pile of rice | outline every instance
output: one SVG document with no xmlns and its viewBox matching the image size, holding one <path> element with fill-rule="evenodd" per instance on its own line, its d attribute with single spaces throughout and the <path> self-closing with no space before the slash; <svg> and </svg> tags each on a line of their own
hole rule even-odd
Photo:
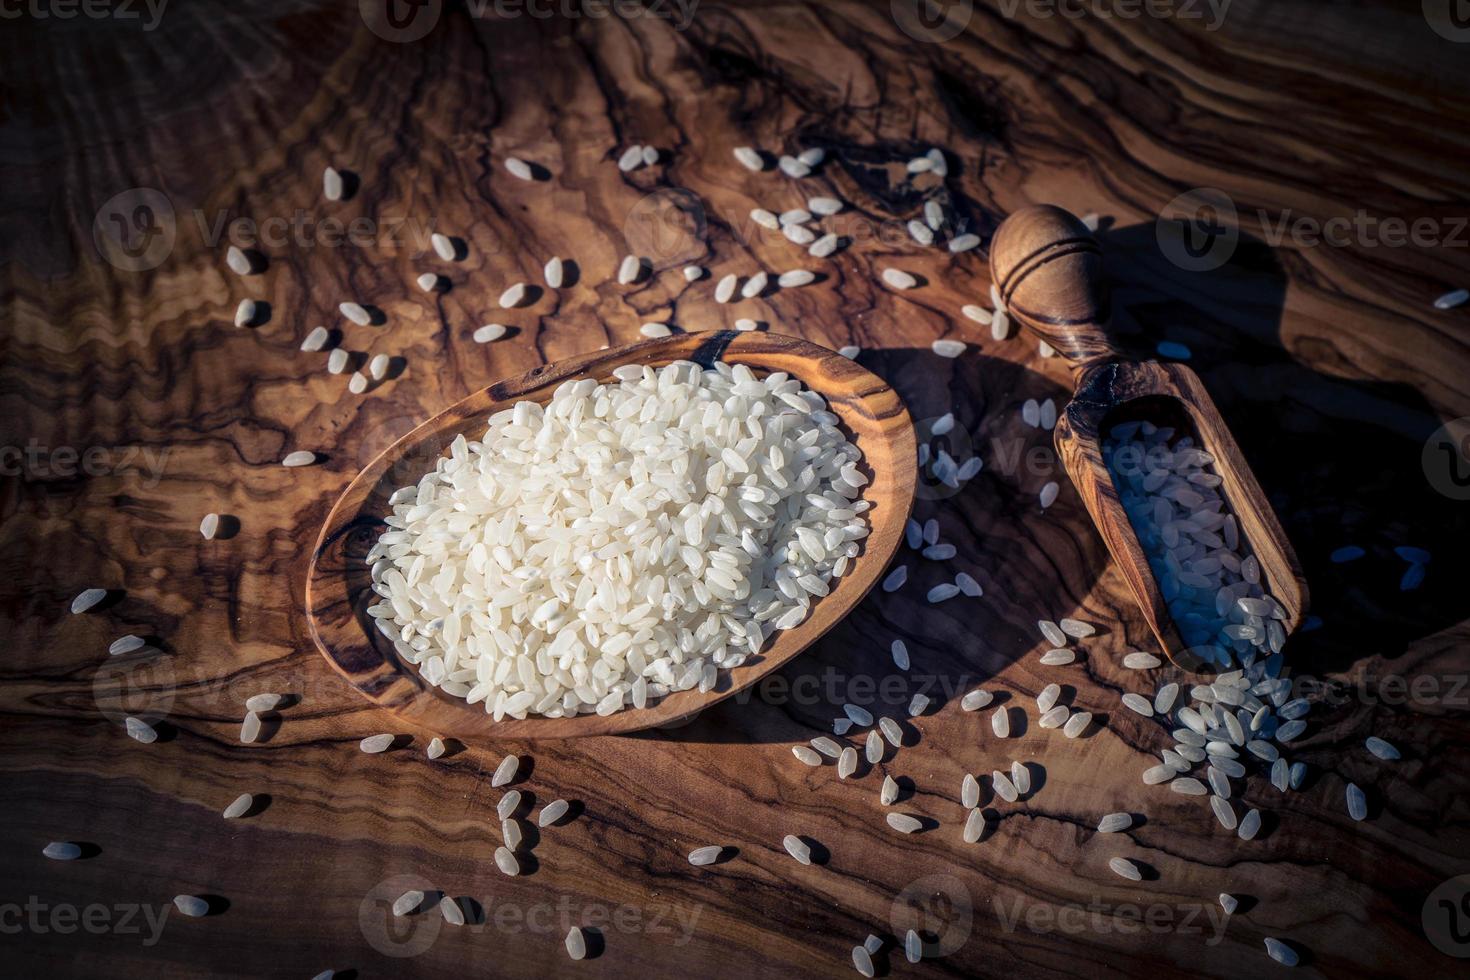
<svg viewBox="0 0 1470 980">
<path fill-rule="evenodd" d="M 856 556 L 868 532 L 859 449 L 847 440 L 822 398 L 782 372 L 759 379 L 744 365 L 676 363 L 660 368 L 623 365 L 605 385 L 591 378 L 564 383 L 545 407 L 525 400 L 490 417 L 482 441 L 457 438 L 430 474 L 392 494 L 388 527 L 367 556 L 379 602 L 367 609 L 381 630 L 430 683 L 502 717 L 604 715 L 684 689 L 713 689 L 720 669 L 737 667 L 775 631 L 797 626 Z"/>
</svg>

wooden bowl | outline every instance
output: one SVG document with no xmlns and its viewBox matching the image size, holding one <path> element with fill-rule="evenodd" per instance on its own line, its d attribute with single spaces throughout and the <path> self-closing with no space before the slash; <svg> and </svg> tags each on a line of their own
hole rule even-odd
<svg viewBox="0 0 1470 980">
<path fill-rule="evenodd" d="M 888 384 L 850 359 L 797 338 L 760 332 L 723 331 L 675 335 L 570 358 L 476 392 L 415 428 L 364 468 L 336 501 L 317 540 L 307 574 L 306 605 L 311 635 L 325 658 L 360 693 L 407 723 L 464 740 L 548 738 L 624 733 L 677 722 L 748 687 L 796 656 L 838 622 L 878 581 L 900 543 L 913 500 L 916 480 L 916 440 L 907 409 Z M 459 434 L 478 439 L 490 415 L 523 399 L 545 404 L 562 382 L 582 378 L 611 379 L 614 368 L 629 364 L 661 366 L 681 359 L 707 366 L 718 360 L 745 365 L 760 374 L 785 372 L 822 395 L 863 454 L 871 532 L 848 570 L 799 627 L 774 634 L 759 654 L 733 670 L 722 669 L 717 687 L 706 694 L 693 690 L 671 694 L 643 709 L 626 708 L 607 716 L 585 714 L 570 718 L 492 719 L 481 704 L 472 705 L 427 683 L 376 628 L 365 610 L 378 600 L 364 558 L 381 531 L 392 491 L 420 480 Z"/>
</svg>

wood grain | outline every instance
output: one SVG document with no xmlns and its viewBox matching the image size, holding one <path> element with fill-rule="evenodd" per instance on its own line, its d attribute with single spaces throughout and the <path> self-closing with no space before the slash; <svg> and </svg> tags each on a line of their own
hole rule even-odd
<svg viewBox="0 0 1470 980">
<path fill-rule="evenodd" d="M 806 650 L 868 594 L 899 548 L 912 507 L 916 478 L 916 448 L 912 422 L 892 388 L 849 358 L 787 335 L 734 330 L 674 335 L 574 357 L 489 386 L 428 419 L 384 451 L 353 479 L 331 510 L 314 547 L 306 584 L 305 603 L 311 636 L 329 663 L 364 696 L 408 724 L 480 743 L 497 739 L 548 739 L 630 733 L 681 722 L 746 689 Z M 745 365 L 761 377 L 780 372 L 821 394 L 863 456 L 860 466 L 868 481 L 863 489 L 869 533 L 849 569 L 798 627 L 777 633 L 760 653 L 738 668 L 724 671 L 714 689 L 676 692 L 643 709 L 570 717 L 493 720 L 485 711 L 424 682 L 416 668 L 403 662 L 367 615 L 367 607 L 378 601 L 364 558 L 384 526 L 392 493 L 430 470 L 458 437 L 481 438 L 487 418 L 523 400 L 546 404 L 560 385 L 583 378 L 610 381 L 616 368 L 631 364 L 658 367 L 686 360 L 708 367 L 717 361 Z"/>
<path fill-rule="evenodd" d="M 1039 16 L 976 3 L 962 32 L 940 43 L 905 34 L 888 3 L 702 2 L 685 30 L 661 18 L 481 15 L 452 3 L 422 39 L 392 43 L 366 28 L 357 3 L 306 0 L 287 5 L 170 4 L 154 31 L 120 19 L 20 17 L 0 28 L 0 437 L 0 613 L 4 903 L 164 903 L 180 892 L 217 894 L 229 907 L 203 920 L 168 919 L 162 936 L 33 928 L 0 935 L 7 970 L 23 975 L 308 976 L 329 967 L 379 975 L 851 976 L 850 947 L 918 924 L 946 940 L 946 953 L 909 968 L 890 948 L 878 958 L 889 975 L 1237 976 L 1266 970 L 1263 936 L 1297 943 L 1306 975 L 1444 975 L 1457 964 L 1427 941 L 1420 916 L 1433 889 L 1469 869 L 1466 656 L 1470 607 L 1455 562 L 1470 544 L 1466 507 L 1425 478 L 1424 447 L 1442 421 L 1470 414 L 1469 313 L 1432 309 L 1434 296 L 1470 282 L 1470 262 L 1453 229 L 1470 201 L 1470 58 L 1427 27 L 1419 4 L 1298 5 L 1237 0 L 1213 31 L 1207 19 Z M 949 452 L 980 452 L 986 468 L 957 493 L 923 479 L 914 515 L 936 520 L 961 557 L 941 566 L 904 551 L 910 584 L 870 598 L 790 666 L 680 728 L 628 737 L 467 747 L 432 764 L 422 754 L 432 731 L 402 728 L 345 684 L 313 649 L 302 601 L 311 546 L 332 504 L 359 469 L 414 425 L 493 381 L 635 337 L 643 320 L 722 329 L 742 315 L 832 349 L 847 344 L 903 398 L 926 439 L 933 419 L 954 412 Z M 917 248 L 902 229 L 931 198 L 981 235 L 1030 202 L 1098 213 L 1120 351 L 1143 361 L 1161 339 L 1180 341 L 1298 550 L 1322 626 L 1293 639 L 1288 661 L 1317 706 L 1291 753 L 1314 773 L 1303 791 L 1281 795 L 1254 777 L 1239 797 L 1273 816 L 1249 845 L 1214 829 L 1199 802 L 1139 784 L 1167 734 L 1116 705 L 1174 675 L 1124 671 L 1119 658 L 1151 634 L 1073 491 L 1041 513 L 1035 493 L 1060 473 L 1045 435 L 1019 421 L 1022 401 L 1070 396 L 1068 368 L 1021 338 L 998 342 L 958 312 L 989 293 L 986 255 Z M 848 781 L 795 763 L 788 747 L 826 730 L 848 700 L 897 717 L 919 689 L 936 700 L 880 766 Z M 488 775 L 507 751 L 525 757 L 527 798 L 576 800 L 575 817 L 538 833 L 530 874 L 507 880 L 490 862 L 498 836 Z M 1181 269 L 1160 250 L 1158 216 L 1191 187 L 1217 187 L 1233 202 L 1242 234 L 1228 261 L 1206 272 Z M 1050 681 L 1099 718 L 1092 735 L 1070 742 L 1028 723 L 1004 743 L 957 699 L 982 684 L 1017 714 Z M 747 220 L 751 208 L 792 208 L 815 192 L 852 202 L 832 223 L 853 244 L 820 263 Z M 984 842 L 961 843 L 960 781 L 1018 759 L 1044 769 L 1028 801 L 1000 805 Z M 350 351 L 399 357 L 394 375 L 359 398 L 297 345 L 314 324 L 336 328 Z M 411 880 L 483 903 L 484 926 L 433 929 L 431 915 L 391 922 L 386 903 Z M 1341 245 L 1277 231 L 1357 215 L 1431 222 L 1433 240 L 1390 244 L 1353 230 Z M 724 307 L 711 298 L 719 275 L 816 268 L 824 281 Z M 1075 666 L 1043 669 L 1035 620 L 1072 615 L 1100 624 Z M 823 145 L 830 160 L 804 181 L 743 170 L 730 155 L 741 144 L 783 154 Z M 577 283 L 503 312 L 494 298 L 557 254 L 577 261 Z M 267 689 L 294 694 L 259 744 L 238 744 L 244 698 Z M 559 943 L 568 919 L 603 912 L 603 954 L 572 968 Z M 887 829 L 877 798 L 882 771 L 906 781 L 898 808 L 938 823 L 907 838 Z M 121 217 L 143 268 L 104 261 L 93 236 L 100 214 L 105 236 Z M 923 593 L 963 567 L 987 594 L 930 606 Z M 164 655 L 108 659 L 106 645 L 126 631 L 156 636 Z M 268 265 L 242 280 L 222 264 L 226 242 L 257 246 Z M 123 710 L 160 716 L 164 737 L 145 747 L 122 735 Z M 1402 544 L 1434 551 L 1421 587 L 1400 592 Z M 349 201 L 324 203 L 319 178 L 329 162 L 359 178 Z M 69 599 L 91 584 L 121 590 L 107 609 L 72 618 Z M 614 161 L 633 142 L 660 146 L 662 162 L 623 175 Z M 1217 938 L 1207 914 L 1221 890 L 1250 897 Z M 799 867 L 780 847 L 786 832 L 818 842 L 826 863 Z M 655 276 L 618 287 L 616 265 L 630 251 L 655 259 Z M 1148 816 L 1125 836 L 1093 834 L 1097 817 L 1121 809 Z M 347 298 L 377 305 L 385 322 L 359 329 L 335 313 Z M 63 865 L 39 856 L 54 838 L 92 844 L 88 859 Z M 1118 853 L 1145 862 L 1158 877 L 1133 886 L 1106 869 Z M 233 536 L 205 543 L 194 529 L 211 510 L 239 520 Z M 440 229 L 466 240 L 462 262 L 434 259 L 427 234 Z M 1353 825 L 1342 802 L 1348 780 L 1368 790 L 1372 819 Z M 242 791 L 270 796 L 252 817 L 225 822 L 219 811 Z M 382 757 L 360 754 L 357 740 L 388 729 L 409 743 Z M 937 145 L 950 174 L 907 176 L 905 162 Z M 1402 746 L 1405 761 L 1385 766 L 1360 748 L 1370 733 Z M 734 849 L 724 864 L 692 870 L 684 854 L 711 842 Z M 906 640 L 915 668 L 885 691 L 895 637 Z M 545 167 L 549 180 L 519 182 L 502 167 L 511 154 Z M 244 297 L 271 304 L 262 327 L 231 326 Z M 296 448 L 326 454 L 321 466 L 286 471 L 277 460 Z M 880 285 L 890 265 L 926 280 L 901 295 Z M 495 318 L 516 332 L 486 347 L 468 337 Z M 970 344 L 951 362 L 928 351 L 939 336 Z M 413 286 L 426 269 L 451 280 L 433 296 Z M 1132 928 L 1147 909 L 1170 915 L 1170 925 Z M 1368 553 L 1343 565 L 1327 557 L 1345 543 Z M 677 271 L 691 260 L 713 275 L 689 284 Z"/>
</svg>

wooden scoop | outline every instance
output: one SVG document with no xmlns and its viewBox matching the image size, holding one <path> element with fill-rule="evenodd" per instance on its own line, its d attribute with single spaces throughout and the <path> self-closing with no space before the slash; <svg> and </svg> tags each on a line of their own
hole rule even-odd
<svg viewBox="0 0 1470 980">
<path fill-rule="evenodd" d="M 1032 206 L 1012 214 L 997 230 L 991 250 L 992 275 L 1010 316 L 1072 363 L 1074 396 L 1056 424 L 1055 442 L 1061 460 L 1128 583 L 1163 651 L 1179 666 L 1196 670 L 1207 658 L 1187 648 L 1117 493 L 1102 452 L 1104 434 L 1116 423 L 1144 419 L 1195 437 L 1196 443 L 1216 458 L 1212 468 L 1223 480 L 1219 489 L 1240 528 L 1243 552 L 1252 552 L 1260 563 L 1263 588 L 1287 610 L 1283 626 L 1288 635 L 1300 625 L 1308 591 L 1289 541 L 1218 411 L 1194 371 L 1178 363 L 1124 361 L 1107 337 L 1108 300 L 1099 247 L 1088 229 L 1070 213 L 1052 206 Z"/>
<path fill-rule="evenodd" d="M 408 722 L 442 735 L 463 738 L 554 738 L 627 732 L 675 723 L 746 688 L 800 653 L 840 620 L 876 583 L 901 542 L 916 488 L 916 448 L 913 427 L 903 403 L 887 383 L 846 357 L 796 338 L 760 332 L 726 331 L 675 335 L 571 358 L 480 390 L 423 423 L 377 457 L 351 482 L 329 513 L 310 560 L 306 589 L 307 616 L 312 637 L 328 662 L 364 696 Z M 873 505 L 867 513 L 871 529 L 860 554 L 800 626 L 774 634 L 760 654 L 734 670 L 721 670 L 718 686 L 707 694 L 692 690 L 672 694 L 643 709 L 626 708 L 610 715 L 493 720 L 482 704 L 472 705 L 425 682 L 414 665 L 404 662 L 366 614 L 366 608 L 378 601 L 364 557 L 383 529 L 392 491 L 420 480 L 459 434 L 479 439 L 491 414 L 524 399 L 546 404 L 561 383 L 582 378 L 611 379 L 614 368 L 629 364 L 661 366 L 682 359 L 707 366 L 718 360 L 747 365 L 759 375 L 783 371 L 823 396 L 864 455 L 862 468 L 870 481 L 861 495 Z"/>
</svg>

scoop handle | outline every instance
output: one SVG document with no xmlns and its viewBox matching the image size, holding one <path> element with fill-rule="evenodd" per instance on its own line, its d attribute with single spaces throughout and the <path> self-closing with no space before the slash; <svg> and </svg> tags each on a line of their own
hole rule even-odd
<svg viewBox="0 0 1470 980">
<path fill-rule="evenodd" d="M 1050 205 L 1031 205 L 1015 212 L 1005 219 L 995 233 L 990 254 L 992 276 L 1010 317 L 1071 362 L 1074 373 L 1101 361 L 1119 359 L 1120 353 L 1108 339 L 1105 326 L 1109 316 L 1109 295 L 1103 272 L 1101 251 L 1090 230 L 1069 211 Z"/>
</svg>

